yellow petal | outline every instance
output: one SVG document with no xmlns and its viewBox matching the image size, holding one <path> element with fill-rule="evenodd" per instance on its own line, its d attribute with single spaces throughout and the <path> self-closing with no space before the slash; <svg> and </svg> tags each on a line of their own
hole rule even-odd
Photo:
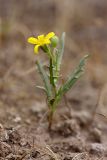
<svg viewBox="0 0 107 160">
<path fill-rule="evenodd" d="M 51 42 L 49 39 L 45 38 L 44 43 L 45 44 L 50 44 Z"/>
<path fill-rule="evenodd" d="M 27 41 L 29 42 L 27 43 L 36 44 L 38 43 L 38 40 L 37 39 L 33 37 L 29 37 Z"/>
<path fill-rule="evenodd" d="M 38 48 L 39 50 L 40 45 L 35 45 L 34 50 L 34 51 L 37 55 L 38 52 Z"/>
<path fill-rule="evenodd" d="M 38 40 L 43 40 L 44 39 L 44 35 L 40 35 L 39 37 L 38 35 Z"/>
<path fill-rule="evenodd" d="M 47 34 L 46 37 L 48 39 L 53 38 L 51 37 L 55 36 L 55 33 L 53 32 L 51 32 Z"/>
</svg>

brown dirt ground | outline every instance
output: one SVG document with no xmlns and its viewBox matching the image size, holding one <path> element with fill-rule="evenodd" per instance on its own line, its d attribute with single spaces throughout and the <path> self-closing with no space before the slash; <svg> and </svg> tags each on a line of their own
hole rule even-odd
<svg viewBox="0 0 107 160">
<path fill-rule="evenodd" d="M 103 0 L 102 2 L 97 0 L 91 1 L 87 0 L 82 3 L 78 1 L 74 3 L 68 0 L 60 4 L 60 1 L 53 1 L 45 0 L 40 2 L 32 0 L 30 3 L 28 0 L 19 1 L 15 0 L 9 3 L 5 0 L 4 1 L 0 0 L 0 4 L 2 4 L 0 19 L 2 29 L 0 31 L 0 45 L 1 49 L 0 58 L 0 160 L 48 160 L 107 160 L 107 111 L 106 107 L 107 103 L 106 97 L 107 89 L 107 78 L 106 74 L 107 64 L 106 46 L 107 36 L 106 37 L 107 31 L 106 27 L 107 17 L 105 16 L 107 3 Z M 40 58 L 42 62 L 46 57 L 42 54 L 36 57 L 32 53 L 32 46 L 29 46 L 26 42 L 27 37 L 35 33 L 49 32 L 50 29 L 55 31 L 60 35 L 62 30 L 66 31 L 67 35 L 66 40 L 65 53 L 62 68 L 62 76 L 65 81 L 68 74 L 74 67 L 86 51 L 90 52 L 91 56 L 86 69 L 86 74 L 81 79 L 66 96 L 67 104 L 64 99 L 59 105 L 58 109 L 54 116 L 53 126 L 51 131 L 48 130 L 47 113 L 47 107 L 44 94 L 36 88 L 36 84 L 38 85 L 43 84 L 37 72 L 35 66 L 35 58 Z M 65 7 L 66 11 L 67 12 L 63 12 Z"/>
</svg>

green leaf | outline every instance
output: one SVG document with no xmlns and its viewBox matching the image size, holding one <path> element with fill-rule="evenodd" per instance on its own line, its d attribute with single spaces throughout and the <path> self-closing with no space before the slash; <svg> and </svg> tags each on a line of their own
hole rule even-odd
<svg viewBox="0 0 107 160">
<path fill-rule="evenodd" d="M 51 87 L 49 81 L 49 79 L 43 67 L 39 61 L 36 61 L 37 66 L 40 73 L 43 81 L 44 83 L 45 90 L 48 98 L 49 100 L 52 96 Z"/>
<path fill-rule="evenodd" d="M 87 59 L 89 56 L 90 55 L 85 55 L 80 61 L 79 65 L 77 67 L 74 72 L 70 75 L 68 79 L 63 86 L 60 87 L 58 91 L 56 96 L 55 100 L 54 104 L 55 102 L 54 106 L 56 106 L 56 105 L 60 100 L 63 95 L 69 90 L 72 88 L 72 87 L 83 74 L 84 73 L 84 69 L 85 63 Z"/>
<path fill-rule="evenodd" d="M 40 89 L 46 92 L 46 89 L 42 86 L 36 86 L 36 88 Z"/>
<path fill-rule="evenodd" d="M 60 42 L 60 46 L 58 50 L 57 59 L 57 67 L 59 71 L 60 69 L 61 64 L 64 51 L 65 37 L 65 32 L 63 32 L 61 38 Z"/>
<path fill-rule="evenodd" d="M 55 70 L 54 74 L 55 72 L 54 76 L 58 78 L 55 78 L 58 80 L 60 69 L 63 55 L 64 51 L 65 35 L 65 32 L 63 32 L 61 38 L 60 42 L 59 43 L 59 48 L 56 52 L 56 64 L 54 66 Z"/>
</svg>

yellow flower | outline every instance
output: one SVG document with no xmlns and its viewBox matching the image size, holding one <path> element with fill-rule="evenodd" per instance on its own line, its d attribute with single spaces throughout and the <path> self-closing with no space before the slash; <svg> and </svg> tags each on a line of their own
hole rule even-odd
<svg viewBox="0 0 107 160">
<path fill-rule="evenodd" d="M 53 32 L 48 33 L 46 36 L 44 34 L 37 37 L 38 38 L 33 37 L 29 37 L 28 40 L 28 42 L 35 45 L 34 50 L 35 53 L 38 53 L 38 50 L 40 46 L 44 47 L 43 46 L 51 43 L 50 39 L 55 36 L 55 33 Z"/>
</svg>

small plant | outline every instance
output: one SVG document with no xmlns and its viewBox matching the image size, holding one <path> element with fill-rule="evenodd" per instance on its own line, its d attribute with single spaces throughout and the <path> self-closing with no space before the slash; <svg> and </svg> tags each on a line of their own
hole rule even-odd
<svg viewBox="0 0 107 160">
<path fill-rule="evenodd" d="M 44 83 L 44 87 L 38 87 L 45 91 L 47 97 L 47 101 L 49 109 L 49 129 L 51 129 L 52 121 L 54 112 L 56 111 L 58 104 L 65 93 L 72 88 L 72 87 L 76 82 L 83 74 L 84 73 L 84 69 L 85 63 L 88 57 L 88 55 L 86 55 L 81 59 L 79 64 L 66 81 L 63 85 L 59 85 L 58 80 L 59 82 L 60 76 L 60 72 L 62 59 L 64 51 L 65 35 L 65 33 L 62 33 L 62 35 L 60 39 L 56 36 L 54 32 L 51 32 L 46 35 L 41 35 L 37 37 L 38 38 L 32 37 L 28 38 L 28 42 L 35 45 L 34 48 L 34 52 L 38 54 L 39 48 L 42 49 L 45 54 L 46 54 L 49 61 L 48 68 L 48 70 L 46 70 L 42 64 L 38 61 L 36 61 L 36 64 L 38 68 L 40 74 Z"/>
</svg>

